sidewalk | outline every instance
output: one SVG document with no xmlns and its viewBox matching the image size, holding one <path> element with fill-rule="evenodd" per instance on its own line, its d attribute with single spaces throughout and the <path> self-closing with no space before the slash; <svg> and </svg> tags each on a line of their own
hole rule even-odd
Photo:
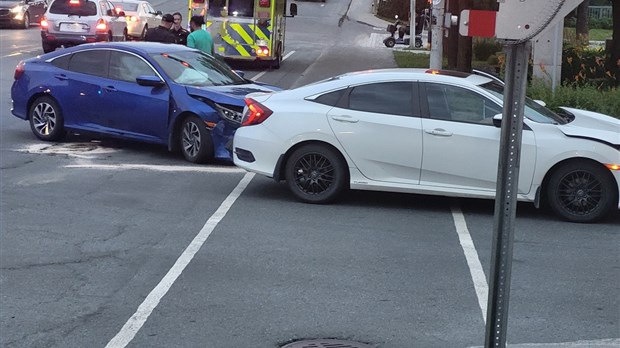
<svg viewBox="0 0 620 348">
<path fill-rule="evenodd" d="M 376 17 L 373 13 L 373 0 L 352 0 L 347 15 L 350 20 L 354 21 L 371 26 L 378 29 L 386 30 L 388 24 L 392 24 L 389 22 Z"/>
</svg>

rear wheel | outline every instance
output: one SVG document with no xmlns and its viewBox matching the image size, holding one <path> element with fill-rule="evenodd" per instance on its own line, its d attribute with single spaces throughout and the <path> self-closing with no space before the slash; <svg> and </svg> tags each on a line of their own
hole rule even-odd
<svg viewBox="0 0 620 348">
<path fill-rule="evenodd" d="M 585 161 L 572 161 L 564 164 L 557 168 L 550 176 L 546 189 L 548 202 L 552 210 L 563 219 L 574 222 L 593 222 L 601 219 L 613 209 L 618 200 L 618 194 L 614 180 L 606 168 L 594 163 Z"/>
<path fill-rule="evenodd" d="M 47 42 L 42 42 L 42 48 L 44 53 L 48 53 L 54 51 L 56 48 L 56 46 Z"/>
<path fill-rule="evenodd" d="M 144 41 L 146 36 L 146 32 L 148 31 L 148 25 L 145 25 L 143 28 L 142 32 L 141 33 L 140 39 L 143 41 Z"/>
<path fill-rule="evenodd" d="M 55 141 L 61 139 L 64 135 L 64 123 L 61 109 L 55 100 L 48 96 L 43 96 L 36 99 L 31 106 L 29 110 L 29 119 L 32 132 L 39 139 L 47 141 Z"/>
<path fill-rule="evenodd" d="M 324 145 L 315 144 L 311 144 L 300 147 L 293 152 L 286 163 L 285 172 L 285 177 L 289 188 L 295 196 L 304 201 L 310 203 L 327 203 L 337 199 L 340 194 L 347 188 L 348 174 L 345 161 L 342 158 L 334 149 Z"/>
<path fill-rule="evenodd" d="M 393 37 L 389 37 L 384 40 L 385 47 L 391 48 L 395 46 L 396 42 L 396 41 Z"/>
<path fill-rule="evenodd" d="M 123 34 L 123 41 L 130 41 L 130 38 L 128 34 L 127 28 L 125 28 Z"/>
<path fill-rule="evenodd" d="M 182 122 L 178 138 L 180 142 L 181 150 L 185 158 L 192 163 L 204 163 L 213 159 L 214 153 L 213 145 L 211 135 L 204 123 L 198 116 L 191 116 L 184 119 Z"/>
</svg>

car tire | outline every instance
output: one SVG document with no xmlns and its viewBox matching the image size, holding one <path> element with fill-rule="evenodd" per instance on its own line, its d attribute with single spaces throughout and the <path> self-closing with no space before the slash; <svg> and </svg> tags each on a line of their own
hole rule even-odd
<svg viewBox="0 0 620 348">
<path fill-rule="evenodd" d="M 317 204 L 328 203 L 337 199 L 345 190 L 348 186 L 349 177 L 346 163 L 339 153 L 334 149 L 325 145 L 315 144 L 309 144 L 296 149 L 289 157 L 286 163 L 285 170 L 285 177 L 288 187 L 295 196 L 304 202 Z"/>
<path fill-rule="evenodd" d="M 130 41 L 130 38 L 128 34 L 127 28 L 125 28 L 123 34 L 123 38 L 122 36 L 123 41 Z"/>
<path fill-rule="evenodd" d="M 44 53 L 48 53 L 54 51 L 56 48 L 56 46 L 52 44 L 46 42 L 42 42 L 42 48 Z"/>
<path fill-rule="evenodd" d="M 598 221 L 610 212 L 618 202 L 618 194 L 614 179 L 605 167 L 589 161 L 572 161 L 563 164 L 553 171 L 547 183 L 546 191 L 548 203 L 553 212 L 566 221 L 585 223 Z"/>
<path fill-rule="evenodd" d="M 30 25 L 30 21 L 29 14 L 28 12 L 25 12 L 23 17 L 22 28 L 23 29 L 29 29 Z"/>
<path fill-rule="evenodd" d="M 32 132 L 38 138 L 45 141 L 56 141 L 61 139 L 65 136 L 64 121 L 61 109 L 55 100 L 48 96 L 43 96 L 37 98 L 32 104 L 29 110 L 29 120 Z"/>
<path fill-rule="evenodd" d="M 279 42 L 277 47 L 276 54 L 276 59 L 273 61 L 272 66 L 275 69 L 279 69 L 281 65 L 282 59 L 282 46 L 281 42 Z"/>
<path fill-rule="evenodd" d="M 395 46 L 396 42 L 396 40 L 392 37 L 388 37 L 383 41 L 386 47 L 391 48 Z"/>
<path fill-rule="evenodd" d="M 143 28 L 143 29 L 141 33 L 140 39 L 143 41 L 145 40 L 146 34 L 148 30 L 148 25 L 145 25 Z"/>
<path fill-rule="evenodd" d="M 191 116 L 186 118 L 182 121 L 178 136 L 181 150 L 186 160 L 193 163 L 205 163 L 211 161 L 214 155 L 214 151 L 213 144 L 210 132 L 207 129 L 203 121 L 198 116 Z"/>
</svg>

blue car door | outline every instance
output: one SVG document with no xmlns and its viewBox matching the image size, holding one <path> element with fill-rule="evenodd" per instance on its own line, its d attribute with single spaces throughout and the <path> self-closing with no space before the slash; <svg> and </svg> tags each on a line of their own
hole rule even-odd
<svg viewBox="0 0 620 348">
<path fill-rule="evenodd" d="M 110 55 L 108 79 L 102 83 L 102 104 L 97 106 L 106 110 L 106 116 L 110 127 L 115 129 L 123 136 L 140 140 L 158 143 L 167 143 L 168 139 L 169 105 L 170 91 L 167 86 L 156 87 L 139 85 L 136 81 L 137 76 L 156 76 L 161 78 L 148 62 L 138 55 L 126 52 L 111 50 Z"/>
</svg>

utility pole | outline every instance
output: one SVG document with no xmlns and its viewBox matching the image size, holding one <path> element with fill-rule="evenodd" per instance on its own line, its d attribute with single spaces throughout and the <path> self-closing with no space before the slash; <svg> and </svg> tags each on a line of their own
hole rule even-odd
<svg viewBox="0 0 620 348">
<path fill-rule="evenodd" d="M 416 6 L 416 0 L 410 0 L 410 20 L 409 18 L 410 26 L 410 49 L 414 49 L 415 47 L 415 40 L 416 16 L 415 12 Z"/>
<path fill-rule="evenodd" d="M 443 29 L 445 5 L 445 0 L 433 0 L 432 12 L 431 17 L 432 37 L 430 57 L 430 69 L 442 69 L 443 51 Z M 433 21 L 433 17 L 435 17 L 436 21 Z"/>
</svg>

